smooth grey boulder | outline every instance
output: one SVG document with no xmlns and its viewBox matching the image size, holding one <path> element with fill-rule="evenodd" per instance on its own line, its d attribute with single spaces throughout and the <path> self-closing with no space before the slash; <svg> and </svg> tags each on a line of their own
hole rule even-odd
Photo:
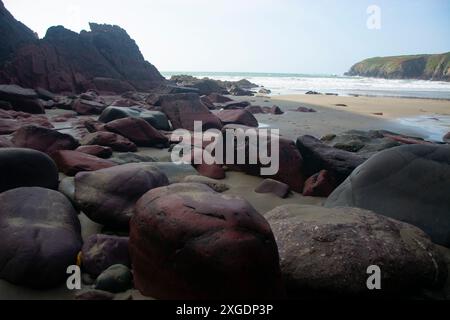
<svg viewBox="0 0 450 320">
<path fill-rule="evenodd" d="M 279 248 L 281 270 L 290 297 L 336 296 L 347 295 L 355 296 L 376 294 L 387 295 L 400 293 L 408 295 L 415 290 L 440 287 L 444 284 L 447 276 L 447 267 L 444 260 L 426 234 L 414 226 L 379 215 L 369 211 L 356 208 L 326 208 L 318 206 L 286 205 L 274 209 L 265 215 L 270 224 Z M 366 269 L 374 264 L 381 269 L 381 292 L 375 293 L 366 287 L 369 276 Z"/>
<path fill-rule="evenodd" d="M 127 266 L 117 264 L 110 267 L 100 274 L 95 283 L 95 289 L 113 293 L 118 293 L 126 291 L 133 287 L 133 277 L 131 271 Z"/>
<path fill-rule="evenodd" d="M 346 206 L 364 208 L 389 217 L 415 225 L 427 233 L 435 243 L 450 247 L 450 146 L 438 145 L 408 145 L 394 148 L 378 153 L 354 171 L 350 177 L 331 194 L 326 203 L 325 207 L 333 207 Z"/>
<path fill-rule="evenodd" d="M 1 232 L 0 251 L 0 277 L 14 284 L 39 289 L 51 288 L 61 284 L 67 279 L 67 268 L 77 263 L 77 257 L 82 245 L 80 220 L 78 220 L 77 213 L 67 198 L 57 191 L 36 187 L 28 187 L 10 190 L 0 194 L 0 228 Z"/>
</svg>

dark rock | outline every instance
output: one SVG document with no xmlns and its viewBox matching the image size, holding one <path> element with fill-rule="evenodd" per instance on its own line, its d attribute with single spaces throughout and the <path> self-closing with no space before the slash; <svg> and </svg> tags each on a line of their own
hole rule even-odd
<svg viewBox="0 0 450 320">
<path fill-rule="evenodd" d="M 1 42 L 0 51 L 0 66 L 10 59 L 19 47 L 25 43 L 30 42 L 36 41 L 37 37 L 33 31 L 28 28 L 23 24 L 15 19 L 5 7 L 2 1 L 0 1 L 0 44 Z"/>
<path fill-rule="evenodd" d="M 303 159 L 301 154 L 293 141 L 279 137 L 279 150 L 278 154 L 279 164 L 278 172 L 276 174 L 269 176 L 264 176 L 264 178 L 270 178 L 285 183 L 295 192 L 302 193 L 305 179 L 303 165 Z M 257 176 L 261 176 L 261 168 L 268 167 L 261 164 L 260 153 L 261 150 L 258 148 L 259 132 L 257 130 L 256 137 L 253 133 L 249 135 L 250 138 L 246 140 L 244 144 L 239 144 L 235 143 L 235 151 L 234 158 L 238 154 L 245 153 L 246 164 L 240 164 L 229 166 L 233 169 L 237 169 L 251 175 Z M 250 164 L 248 160 L 250 151 L 252 148 L 258 151 L 257 164 Z M 267 152 L 270 152 L 272 147 L 273 134 L 268 135 Z M 224 131 L 233 127 L 227 126 Z M 225 143 L 230 143 L 226 138 Z M 272 158 L 276 157 L 272 154 Z"/>
<path fill-rule="evenodd" d="M 30 149 L 8 148 L 0 148 L 0 192 L 1 192 L 20 187 L 41 187 L 51 189 L 56 189 L 58 185 L 58 170 L 53 160 L 44 153 Z"/>
<path fill-rule="evenodd" d="M 165 174 L 150 164 L 128 164 L 91 172 L 82 172 L 77 174 L 75 178 L 75 200 L 77 204 L 86 215 L 93 221 L 111 228 L 127 230 L 130 218 L 133 213 L 133 209 L 134 205 L 139 198 L 148 191 L 154 188 L 167 185 L 169 182 Z"/>
<path fill-rule="evenodd" d="M 257 120 L 253 115 L 253 114 L 245 110 L 221 110 L 217 115 L 224 125 L 229 124 L 239 124 L 244 125 L 250 127 L 258 127 L 259 125 Z"/>
<path fill-rule="evenodd" d="M 321 93 L 314 91 L 309 91 L 304 94 L 308 95 L 320 95 Z"/>
<path fill-rule="evenodd" d="M 79 145 L 78 141 L 70 135 L 61 133 L 55 130 L 32 125 L 28 125 L 20 128 L 20 129 L 14 132 L 12 140 L 15 146 L 23 148 L 29 148 L 44 152 L 50 155 L 54 152 L 60 150 L 75 150 Z"/>
<path fill-rule="evenodd" d="M 72 106 L 72 109 L 78 113 L 80 115 L 97 115 L 101 114 L 106 107 L 106 105 L 105 104 L 94 101 L 92 101 L 79 99 L 77 100 L 76 100 Z"/>
<path fill-rule="evenodd" d="M 30 117 L 24 118 L 8 119 L 0 118 L 0 135 L 11 134 L 18 130 L 22 127 L 29 125 L 36 125 L 42 127 L 49 128 L 53 128 L 53 125 L 45 118 L 33 116 Z"/>
<path fill-rule="evenodd" d="M 82 252 L 82 263 L 83 271 L 88 273 L 93 276 L 96 277 L 108 268 L 114 265 L 119 264 L 130 267 L 131 265 L 128 249 L 128 237 L 122 237 L 98 234 L 89 237 L 83 245 Z"/>
<path fill-rule="evenodd" d="M 138 146 L 145 147 L 153 147 L 157 146 L 162 147 L 166 146 L 168 143 L 168 139 L 157 130 L 144 120 L 140 118 L 133 118 L 129 117 L 131 118 L 126 118 L 115 120 L 106 124 L 105 128 L 110 131 L 121 135 L 128 139 L 134 143 Z"/>
<path fill-rule="evenodd" d="M 276 195 L 281 198 L 286 198 L 289 193 L 290 189 L 288 185 L 284 183 L 271 179 L 265 179 L 255 190 L 256 193 L 262 193 L 260 194 L 268 193 L 272 193 Z"/>
<path fill-rule="evenodd" d="M 233 101 L 233 100 L 227 97 L 216 93 L 213 93 L 207 96 L 207 98 L 211 101 L 209 102 L 216 103 L 225 103 Z"/>
<path fill-rule="evenodd" d="M 286 205 L 274 209 L 266 215 L 273 231 L 279 248 L 281 269 L 290 298 L 309 298 L 317 296 L 341 297 L 347 295 L 357 297 L 380 294 L 384 295 L 402 293 L 410 294 L 412 290 L 440 287 L 444 284 L 447 274 L 446 266 L 441 256 L 427 236 L 416 227 L 363 210 L 355 208 L 341 208 L 331 209 L 312 206 Z M 382 290 L 369 291 L 366 284 L 368 279 L 367 268 L 372 265 L 378 265 L 381 269 Z"/>
<path fill-rule="evenodd" d="M 207 130 L 213 128 L 221 130 L 222 126 L 221 121 L 213 114 L 209 110 L 200 100 L 199 96 L 196 94 L 177 94 L 175 95 L 167 95 L 161 98 L 161 104 L 163 112 L 165 113 L 171 122 L 174 129 L 179 129 L 181 128 L 194 131 L 194 121 L 201 121 L 203 125 L 203 130 Z"/>
<path fill-rule="evenodd" d="M 79 34 L 66 29 L 61 26 L 51 27 L 43 39 L 30 42 L 18 49 L 15 54 L 0 70 L 1 77 L 7 81 L 31 88 L 41 87 L 56 93 L 65 92 L 84 92 L 89 89 L 96 89 L 100 91 L 121 93 L 136 89 L 145 91 L 165 83 L 164 79 L 153 65 L 145 61 L 136 44 L 128 35 L 126 31 L 117 26 L 105 25 L 90 23 L 91 32 L 83 31 Z M 84 54 L 74 54 L 76 52 Z"/>
<path fill-rule="evenodd" d="M 82 145 L 99 145 L 103 146 L 110 147 L 115 151 L 120 152 L 134 152 L 138 150 L 135 144 L 126 138 L 117 134 L 110 132 L 100 131 L 93 133 L 87 135 L 80 141 Z"/>
<path fill-rule="evenodd" d="M 260 107 L 262 106 L 248 106 L 243 110 L 245 110 L 253 114 L 263 114 L 266 112 Z"/>
<path fill-rule="evenodd" d="M 232 85 L 228 90 L 230 95 L 237 96 L 254 96 L 254 93 L 251 91 L 246 90 L 236 85 Z"/>
<path fill-rule="evenodd" d="M 250 104 L 248 101 L 233 101 L 225 103 L 222 105 L 223 109 L 228 110 L 239 109 L 243 109 L 251 105 Z"/>
<path fill-rule="evenodd" d="M 63 195 L 56 191 L 35 187 L 30 188 L 19 188 L 0 193 L 0 228 L 2 232 L 2 240 L 0 244 L 0 278 L 17 285 L 41 289 L 54 287 L 64 282 L 67 278 L 66 270 L 70 265 L 74 265 L 82 244 L 80 223 L 76 212 L 67 198 Z"/>
<path fill-rule="evenodd" d="M 97 145 L 85 145 L 87 146 L 82 146 L 78 147 L 75 151 L 80 152 L 98 157 L 100 158 L 107 159 L 111 157 L 113 153 L 112 149 L 110 147 L 106 147 Z"/>
<path fill-rule="evenodd" d="M 84 290 L 76 293 L 75 298 L 75 300 L 88 301 L 107 301 L 114 300 L 115 296 L 113 293 L 100 290 L 96 290 L 91 289 L 87 290 Z"/>
<path fill-rule="evenodd" d="M 36 90 L 35 90 L 39 98 L 46 101 L 52 101 L 56 100 L 56 95 L 49 91 L 42 88 L 36 88 Z"/>
<path fill-rule="evenodd" d="M 13 108 L 13 107 L 10 102 L 0 100 L 0 109 L 7 110 L 12 110 Z"/>
<path fill-rule="evenodd" d="M 274 106 L 273 105 L 271 109 L 270 107 L 269 113 L 272 114 L 277 115 L 281 115 L 285 113 L 280 109 L 280 107 L 275 105 Z"/>
<path fill-rule="evenodd" d="M 302 136 L 297 139 L 297 146 L 299 149 L 304 161 L 304 171 L 307 176 L 311 176 L 319 172 L 324 169 L 328 171 L 335 177 L 338 184 L 342 183 L 353 171 L 357 167 L 363 163 L 366 159 L 363 157 L 353 153 L 331 147 L 325 144 L 319 140 L 311 136 Z"/>
<path fill-rule="evenodd" d="M 315 174 L 306 180 L 303 192 L 303 196 L 320 197 L 328 197 L 336 188 L 338 186 L 332 174 L 326 170 L 319 171 L 321 172 Z"/>
<path fill-rule="evenodd" d="M 110 106 L 103 111 L 99 119 L 102 123 L 108 123 L 112 121 L 124 118 L 131 117 L 141 118 L 146 121 L 156 129 L 159 130 L 170 131 L 171 128 L 167 117 L 164 113 L 157 111 L 153 111 L 145 110 L 135 107 L 122 107 Z"/>
<path fill-rule="evenodd" d="M 133 277 L 131 271 L 127 266 L 117 264 L 110 267 L 100 274 L 95 283 L 95 289 L 109 292 L 114 293 L 118 293 L 126 291 L 133 287 Z"/>
<path fill-rule="evenodd" d="M 225 178 L 226 177 L 225 172 L 222 166 L 217 164 L 208 164 L 204 163 L 196 166 L 196 170 L 203 176 L 208 178 L 220 180 Z"/>
<path fill-rule="evenodd" d="M 145 295 L 160 299 L 204 299 L 283 298 L 276 244 L 269 226 L 263 217 L 246 201 L 240 198 L 216 193 L 203 184 L 176 184 L 166 187 L 155 189 L 145 194 L 136 205 L 136 212 L 130 223 L 130 254 L 134 269 L 135 286 Z"/>
<path fill-rule="evenodd" d="M 434 242 L 441 245 L 450 246 L 450 199 L 448 192 L 450 185 L 450 147 L 435 145 L 412 145 L 397 147 L 378 153 L 361 166 L 341 185 L 332 193 L 326 203 L 326 207 L 351 206 L 367 209 L 386 216 L 415 225 L 429 234 Z"/>
<path fill-rule="evenodd" d="M 156 162 L 157 160 L 149 156 L 144 155 L 135 153 L 128 152 L 130 153 L 123 153 L 115 155 L 114 157 L 110 159 L 112 161 L 120 165 L 124 164 L 135 163 L 139 163 L 148 162 L 146 163 L 152 162 Z"/>
<path fill-rule="evenodd" d="M 313 113 L 318 112 L 314 109 L 305 107 L 301 106 L 299 107 L 295 110 L 292 111 L 307 113 Z"/>
<path fill-rule="evenodd" d="M 114 162 L 99 158 L 95 156 L 80 152 L 67 150 L 60 150 L 52 153 L 52 158 L 56 163 L 58 167 L 59 171 L 64 173 L 68 176 L 75 176 L 78 172 L 87 171 L 96 171 L 98 170 L 112 167 L 116 165 Z"/>
<path fill-rule="evenodd" d="M 25 89 L 19 86 L 15 85 L 0 85 L 0 100 L 9 102 L 13 109 L 17 111 L 21 111 L 34 114 L 42 114 L 46 112 L 43 105 L 37 97 L 38 97 L 35 91 L 31 89 Z"/>
<path fill-rule="evenodd" d="M 448 133 L 443 137 L 443 141 L 447 143 L 450 143 L 450 132 Z"/>
<path fill-rule="evenodd" d="M 0 136 L 0 148 L 10 148 L 14 147 L 13 143 L 6 137 L 2 136 Z"/>
<path fill-rule="evenodd" d="M 266 88 L 261 88 L 258 92 L 259 94 L 264 95 L 268 95 L 272 93 L 272 91 Z"/>
<path fill-rule="evenodd" d="M 192 175 L 194 176 L 189 176 L 185 177 L 182 181 L 184 183 L 197 183 L 204 184 L 211 188 L 213 190 L 219 193 L 225 192 L 226 191 L 230 189 L 230 188 L 227 184 L 219 182 L 217 180 L 202 176 Z"/>
</svg>

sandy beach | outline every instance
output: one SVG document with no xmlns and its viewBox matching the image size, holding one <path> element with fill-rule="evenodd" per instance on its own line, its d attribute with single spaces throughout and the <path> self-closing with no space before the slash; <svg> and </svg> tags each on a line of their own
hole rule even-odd
<svg viewBox="0 0 450 320">
<path fill-rule="evenodd" d="M 415 136 L 427 139 L 440 141 L 445 134 L 450 131 L 450 101 L 444 100 L 396 98 L 380 97 L 352 97 L 317 95 L 288 95 L 284 96 L 262 97 L 251 97 L 250 100 L 253 105 L 257 105 L 270 107 L 277 104 L 285 113 L 284 115 L 272 115 L 268 114 L 256 115 L 258 121 L 272 128 L 278 128 L 284 136 L 294 140 L 301 135 L 312 135 L 318 137 L 329 134 L 337 134 L 351 130 L 378 130 L 383 129 L 407 135 Z M 295 110 L 300 106 L 312 108 L 318 112 L 312 113 L 296 112 Z M 239 100 L 248 100 L 248 97 L 240 97 Z"/>
</svg>

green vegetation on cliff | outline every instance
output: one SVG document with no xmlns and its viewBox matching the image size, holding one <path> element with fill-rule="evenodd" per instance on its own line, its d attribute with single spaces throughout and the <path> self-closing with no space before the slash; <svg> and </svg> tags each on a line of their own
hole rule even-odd
<svg viewBox="0 0 450 320">
<path fill-rule="evenodd" d="M 449 53 L 430 55 L 411 55 L 387 57 L 377 57 L 364 60 L 354 65 L 346 75 L 355 76 L 361 76 L 394 79 L 416 79 L 433 80 L 450 81 L 450 51 Z"/>
</svg>

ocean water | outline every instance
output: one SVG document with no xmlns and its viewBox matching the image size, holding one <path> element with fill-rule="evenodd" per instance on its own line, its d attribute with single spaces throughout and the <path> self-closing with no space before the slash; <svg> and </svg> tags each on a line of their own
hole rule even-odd
<svg viewBox="0 0 450 320">
<path fill-rule="evenodd" d="M 295 74 L 269 73 L 236 73 L 214 72 L 165 72 L 161 73 L 168 79 L 173 75 L 185 74 L 194 76 L 200 78 L 206 77 L 218 80 L 236 81 L 244 78 L 258 85 L 263 86 L 272 91 L 272 96 L 290 94 L 303 94 L 311 90 L 317 91 L 323 93 L 332 93 L 345 96 L 352 95 L 386 96 L 393 97 L 412 97 L 417 98 L 450 99 L 450 82 L 431 81 L 419 80 L 392 80 L 358 77 L 352 77 L 332 75 L 317 75 Z"/>
</svg>

